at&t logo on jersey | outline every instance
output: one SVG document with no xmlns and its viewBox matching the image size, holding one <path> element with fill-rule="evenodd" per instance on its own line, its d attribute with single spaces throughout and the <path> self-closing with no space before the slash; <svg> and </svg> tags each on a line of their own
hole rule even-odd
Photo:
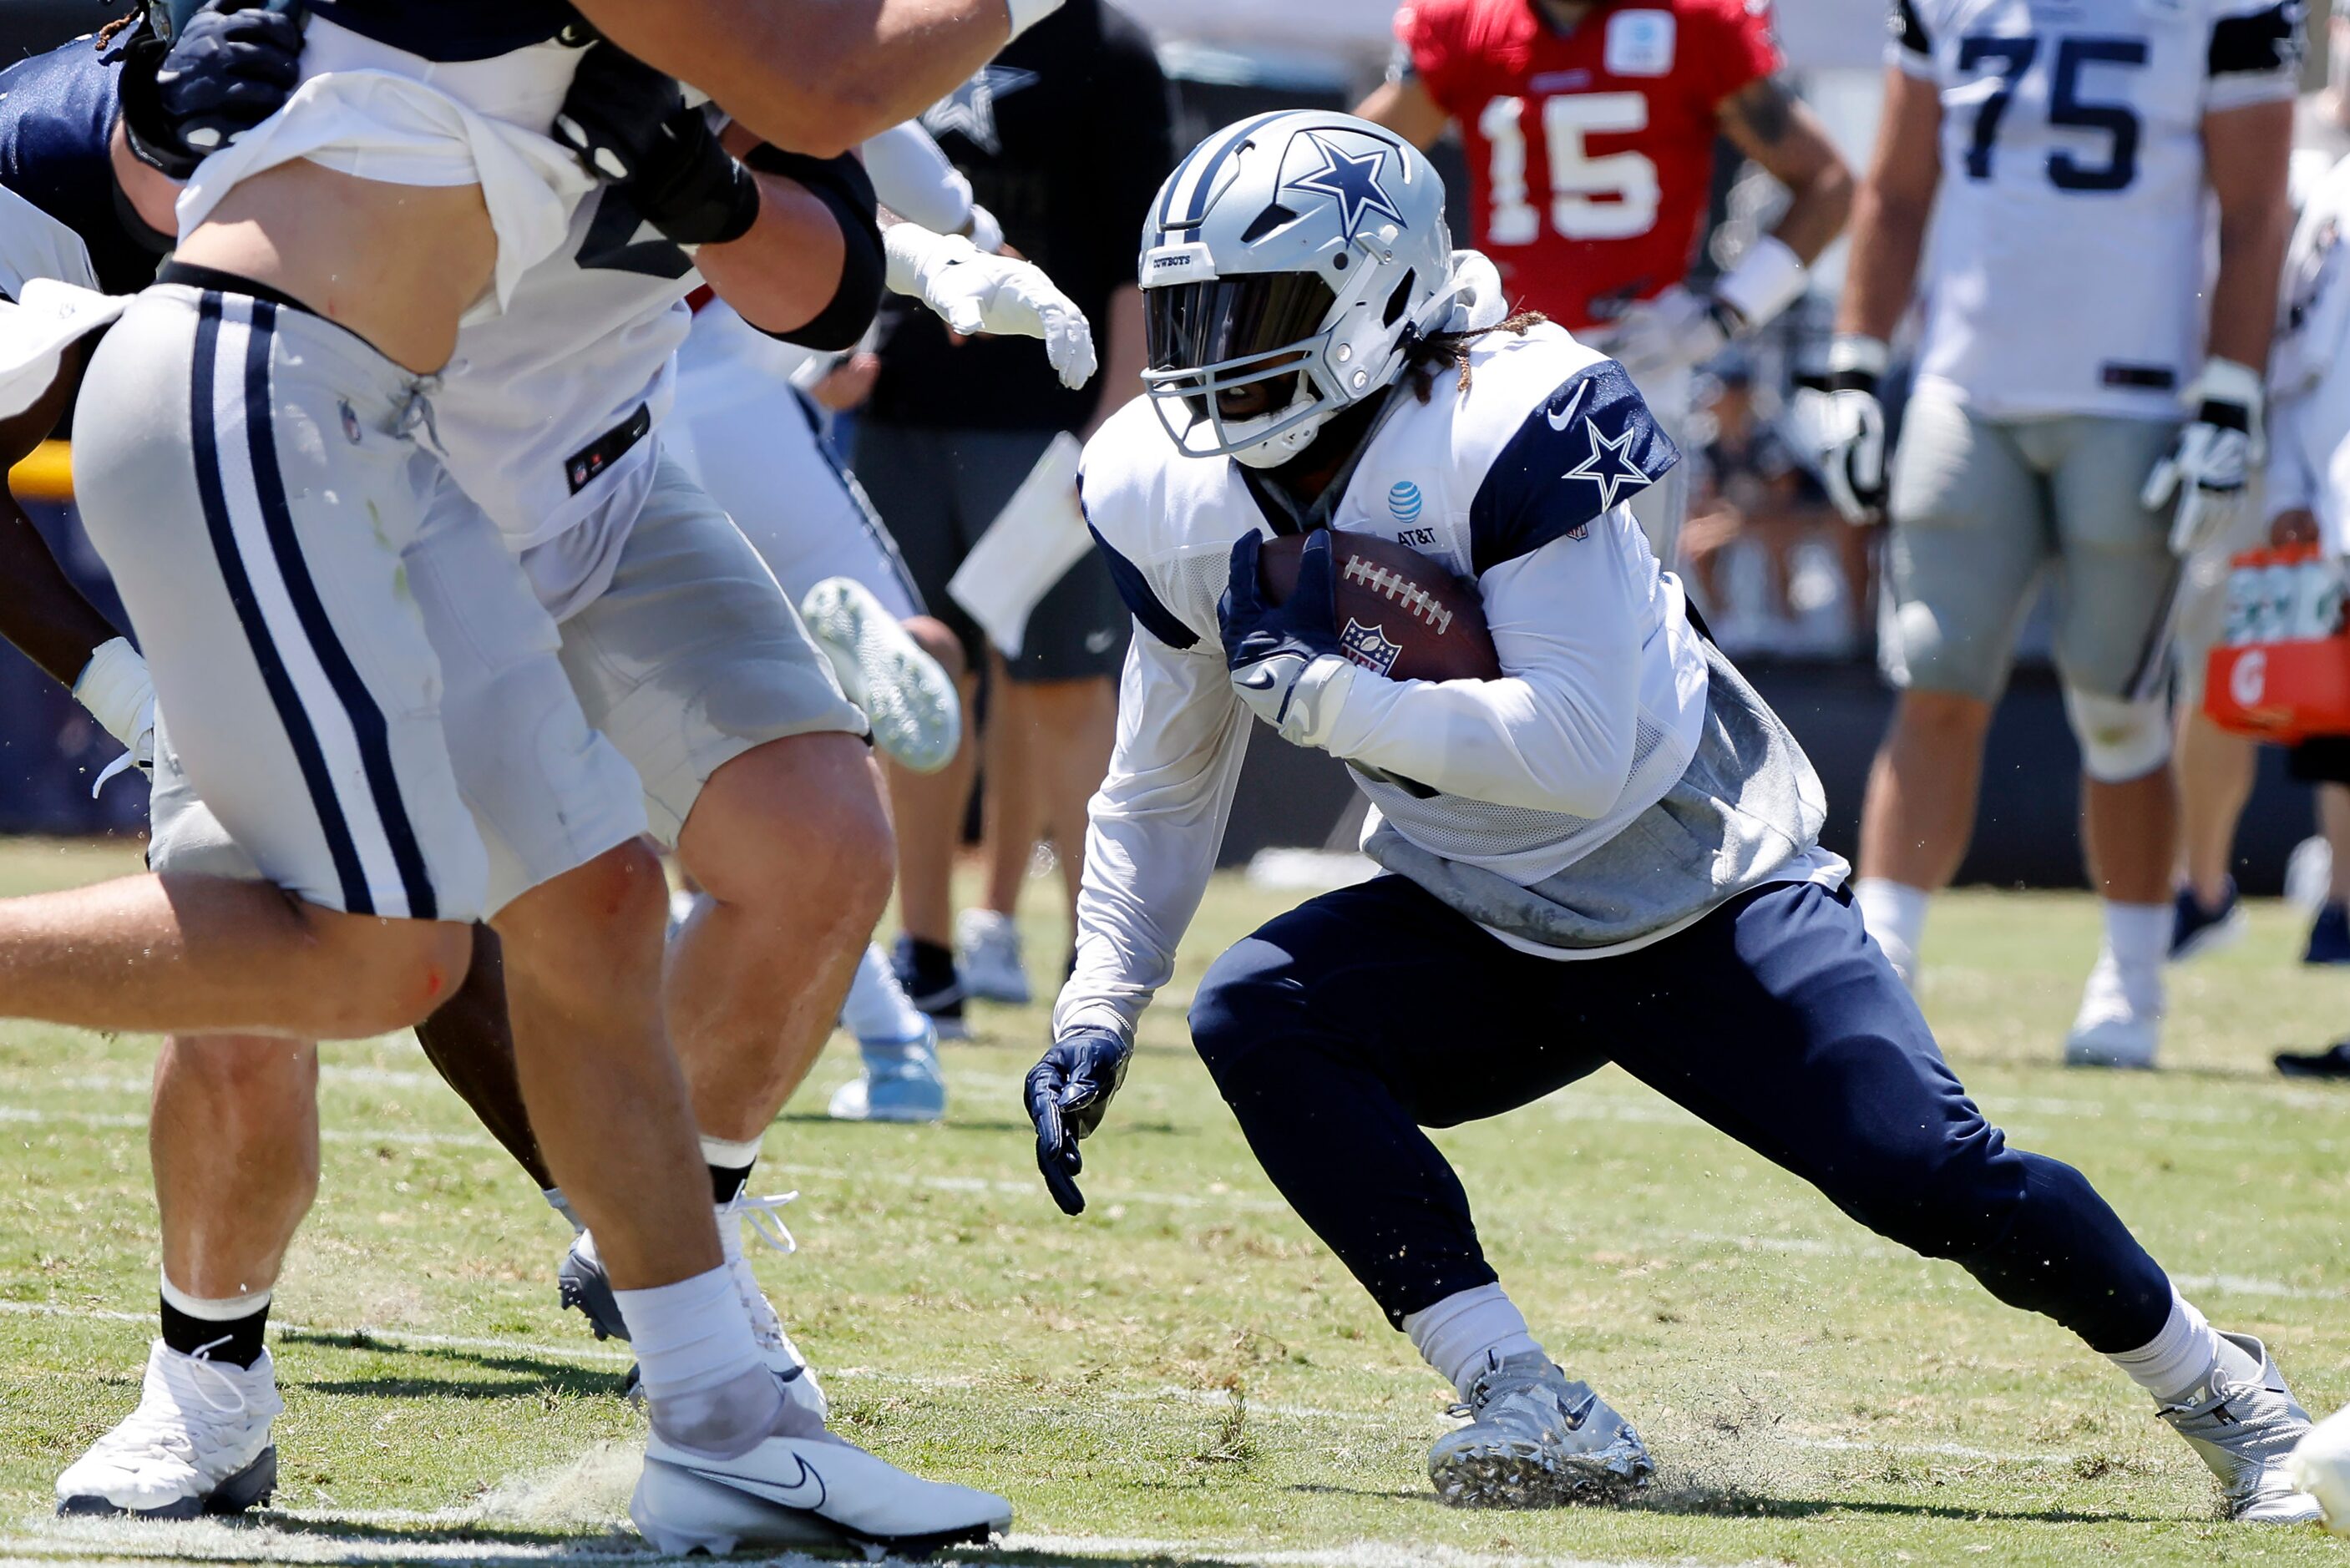
<svg viewBox="0 0 2350 1568">
<path fill-rule="evenodd" d="M 1635 9 L 1614 12 L 1608 18 L 1604 56 L 1607 69 L 1613 75 L 1627 77 L 1663 77 L 1672 69 L 1678 29 L 1675 16 L 1668 10 Z"/>
<path fill-rule="evenodd" d="M 1388 504 L 1394 522 L 1407 526 L 1417 523 L 1423 510 L 1423 495 L 1415 483 L 1408 480 L 1396 482 L 1388 492 Z"/>
</svg>

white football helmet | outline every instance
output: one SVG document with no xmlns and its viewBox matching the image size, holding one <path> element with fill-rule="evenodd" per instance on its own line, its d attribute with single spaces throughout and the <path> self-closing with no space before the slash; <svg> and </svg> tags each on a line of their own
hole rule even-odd
<svg viewBox="0 0 2350 1568">
<path fill-rule="evenodd" d="M 1170 435 L 1188 456 L 1231 455 L 1249 466 L 1272 467 L 1300 452 L 1334 414 L 1396 380 L 1411 341 L 1446 319 L 1456 290 L 1441 181 L 1423 153 L 1384 128 L 1340 112 L 1285 111 L 1252 117 L 1202 140 L 1165 182 L 1146 221 L 1139 274 L 1147 313 L 1149 367 L 1143 382 Z M 1228 418 L 1219 396 L 1264 382 L 1275 402 L 1263 411 Z"/>
</svg>

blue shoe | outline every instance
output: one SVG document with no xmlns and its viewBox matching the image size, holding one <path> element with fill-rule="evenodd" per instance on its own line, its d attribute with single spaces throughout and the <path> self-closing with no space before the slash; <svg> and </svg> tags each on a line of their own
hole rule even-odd
<svg viewBox="0 0 2350 1568">
<path fill-rule="evenodd" d="M 2320 909 L 2311 929 L 2303 961 L 2310 965 L 2334 965 L 2350 964 L 2350 909 L 2339 901 L 2329 901 Z"/>
<path fill-rule="evenodd" d="M 828 1106 L 833 1119 L 904 1123 L 937 1122 L 944 1118 L 946 1089 L 937 1058 L 937 1029 L 927 1024 L 922 1034 L 908 1041 L 859 1043 L 867 1073 L 837 1091 Z"/>
<path fill-rule="evenodd" d="M 2244 934 L 2248 922 L 2232 879 L 2229 880 L 2222 902 L 2215 909 L 2205 909 L 2191 888 L 2178 888 L 2174 900 L 2174 929 L 2168 951 L 2168 961 L 2178 964 L 2231 946 Z"/>
</svg>

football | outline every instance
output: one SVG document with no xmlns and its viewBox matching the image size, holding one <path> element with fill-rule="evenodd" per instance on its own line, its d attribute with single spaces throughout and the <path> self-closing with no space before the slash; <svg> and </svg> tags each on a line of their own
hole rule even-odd
<svg viewBox="0 0 2350 1568">
<path fill-rule="evenodd" d="M 1493 680 L 1503 676 L 1477 589 L 1427 556 L 1376 535 L 1334 531 L 1335 621 L 1349 658 L 1376 673 L 1399 680 Z M 1264 542 L 1260 556 L 1261 591 L 1267 604 L 1282 604 L 1295 589 L 1306 535 L 1280 535 Z"/>
</svg>

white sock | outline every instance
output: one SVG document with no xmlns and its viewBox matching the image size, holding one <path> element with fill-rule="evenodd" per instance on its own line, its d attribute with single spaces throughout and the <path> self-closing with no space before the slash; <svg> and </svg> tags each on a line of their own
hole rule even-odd
<svg viewBox="0 0 2350 1568">
<path fill-rule="evenodd" d="M 576 1236 L 585 1235 L 586 1228 L 572 1209 L 567 1199 L 558 1186 L 542 1189 L 542 1196 L 551 1208 L 568 1222 Z"/>
<path fill-rule="evenodd" d="M 1854 896 L 1867 931 L 1882 949 L 1905 984 L 1915 985 L 1918 954 L 1931 896 L 1928 890 L 1885 878 L 1863 877 L 1853 882 Z"/>
<path fill-rule="evenodd" d="M 682 1281 L 649 1289 L 614 1291 L 649 1399 L 690 1405 L 695 1397 L 712 1393 L 763 1365 L 745 1309 L 737 1294 L 730 1269 L 723 1265 Z"/>
<path fill-rule="evenodd" d="M 224 1323 L 239 1321 L 266 1308 L 272 1298 L 272 1290 L 266 1289 L 224 1299 L 197 1298 L 173 1285 L 167 1276 L 160 1276 L 160 1295 L 176 1311 L 201 1321 Z"/>
<path fill-rule="evenodd" d="M 700 1138 L 700 1148 L 706 1164 L 725 1169 L 739 1169 L 754 1165 L 761 1152 L 762 1141 L 756 1137 L 746 1141 L 732 1142 L 703 1135 Z"/>
<path fill-rule="evenodd" d="M 2257 1381 L 2261 1368 L 2246 1351 L 2220 1336 L 2196 1307 L 2174 1292 L 2171 1311 L 2162 1329 L 2149 1344 L 2132 1351 L 2110 1355 L 2109 1358 L 2159 1402 L 2175 1403 L 2209 1384 L 2215 1371 L 2223 1371 L 2235 1382 Z"/>
<path fill-rule="evenodd" d="M 926 1019 L 912 1004 L 897 981 L 890 963 L 877 946 L 868 944 L 841 1011 L 841 1025 L 860 1041 L 896 1043 L 915 1039 L 924 1033 Z"/>
<path fill-rule="evenodd" d="M 1528 1331 L 1526 1321 L 1497 1282 L 1456 1293 L 1405 1318 L 1403 1327 L 1423 1358 L 1466 1398 L 1471 1382 L 1489 1366 L 1489 1360 L 1542 1350 Z"/>
<path fill-rule="evenodd" d="M 2166 904 L 2134 904 L 2107 900 L 2102 902 L 2106 944 L 2125 973 L 2158 972 L 2167 958 L 2175 919 L 2172 906 Z"/>
</svg>

